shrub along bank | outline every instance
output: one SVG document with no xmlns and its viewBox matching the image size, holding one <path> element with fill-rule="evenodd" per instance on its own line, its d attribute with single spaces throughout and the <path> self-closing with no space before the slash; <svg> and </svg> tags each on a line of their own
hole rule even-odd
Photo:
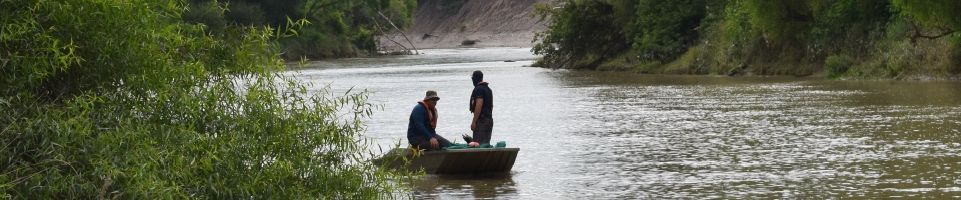
<svg viewBox="0 0 961 200">
<path fill-rule="evenodd" d="M 340 97 L 324 91 L 307 91 L 307 86 L 283 74 L 284 63 L 274 42 L 278 37 L 292 34 L 294 29 L 277 29 L 229 24 L 216 27 L 182 21 L 189 4 L 178 1 L 137 0 L 19 0 L 0 2 L 0 165 L 0 198 L 47 199 L 178 199 L 201 198 L 224 199 L 372 199 L 389 198 L 401 188 L 399 174 L 382 170 L 363 160 L 367 155 L 364 143 L 357 143 L 364 128 L 363 120 L 372 113 L 364 93 L 350 93 Z M 202 8 L 217 11 L 219 7 Z"/>
</svg>

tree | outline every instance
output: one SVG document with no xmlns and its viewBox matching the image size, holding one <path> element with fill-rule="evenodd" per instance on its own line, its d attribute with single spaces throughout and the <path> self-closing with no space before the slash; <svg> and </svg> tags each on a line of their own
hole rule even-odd
<svg viewBox="0 0 961 200">
<path fill-rule="evenodd" d="M 190 9 L 185 16 L 188 21 L 206 24 L 216 32 L 217 27 L 223 27 L 226 23 L 251 26 L 270 26 L 285 31 L 289 22 L 303 19 L 311 23 L 298 28 L 299 33 L 293 37 L 286 38 L 280 41 L 286 59 L 299 59 L 304 57 L 318 59 L 338 57 L 348 57 L 363 54 L 375 54 L 378 46 L 376 37 L 394 30 L 387 29 L 391 23 L 401 28 L 407 27 L 412 23 L 413 13 L 416 8 L 416 0 L 363 0 L 355 1 L 333 0 L 238 0 L 218 2 L 214 0 L 194 0 L 191 4 L 195 6 L 209 4 L 220 5 L 228 9 L 220 13 L 202 9 Z M 379 14 L 384 14 L 387 19 L 382 18 Z"/>
<path fill-rule="evenodd" d="M 203 24 L 181 22 L 185 6 L 177 1 L 135 0 L 23 0 L 0 2 L 0 111 L 0 189 L 0 197 L 34 199 L 92 199 L 96 198 L 167 199 L 205 198 L 218 199 L 261 199 L 266 198 L 299 199 L 349 198 L 372 199 L 391 198 L 400 189 L 398 173 L 377 168 L 364 160 L 368 152 L 358 136 L 364 129 L 363 120 L 371 114 L 372 105 L 368 104 L 364 93 L 350 93 L 340 97 L 324 91 L 307 92 L 307 86 L 283 73 L 284 63 L 273 43 L 277 34 L 272 29 L 227 24 L 215 35 Z"/>
<path fill-rule="evenodd" d="M 804 35 L 807 31 L 813 21 L 813 18 L 807 1 L 787 0 L 745 0 L 744 6 L 750 14 L 750 23 L 759 30 L 768 38 L 772 41 L 777 42 L 781 41 L 796 42 L 804 39 Z"/>
<path fill-rule="evenodd" d="M 548 26 L 548 30 L 542 33 L 538 33 L 536 37 L 540 42 L 534 45 L 532 51 L 536 54 L 544 54 L 543 65 L 559 68 L 569 68 L 592 67 L 605 59 L 613 56 L 630 47 L 630 42 L 625 38 L 623 24 L 614 24 L 615 18 L 610 13 L 614 12 L 614 7 L 610 4 L 601 1 L 585 0 L 568 0 L 558 9 L 542 7 L 540 12 L 545 15 L 551 15 L 552 21 Z"/>
<path fill-rule="evenodd" d="M 662 61 L 672 60 L 678 55 L 686 51 L 690 44 L 699 38 L 697 29 L 700 25 L 702 19 L 706 16 L 705 4 L 705 0 L 687 0 L 675 1 L 653 0 L 640 0 L 637 6 L 637 11 L 633 26 L 641 32 L 633 34 L 633 47 L 641 53 L 640 57 L 646 59 Z"/>
<path fill-rule="evenodd" d="M 958 15 L 958 10 L 961 10 L 961 1 L 947 0 L 912 1 L 908 0 L 892 0 L 892 4 L 901 11 L 901 14 L 916 21 L 913 27 L 914 30 L 911 36 L 911 41 L 915 43 L 918 38 L 934 39 L 950 35 L 961 29 L 961 15 Z M 924 28 L 934 29 L 934 33 L 925 33 Z"/>
</svg>

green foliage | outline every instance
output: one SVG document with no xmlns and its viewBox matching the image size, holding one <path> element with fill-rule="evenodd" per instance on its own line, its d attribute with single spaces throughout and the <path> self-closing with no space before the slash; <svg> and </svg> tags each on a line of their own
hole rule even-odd
<svg viewBox="0 0 961 200">
<path fill-rule="evenodd" d="M 609 14 L 615 11 L 611 4 L 599 1 L 587 0 L 567 0 L 562 7 L 556 9 L 552 8 L 541 7 L 540 14 L 551 15 L 552 19 L 547 32 L 539 33 L 535 36 L 540 43 L 534 45 L 532 51 L 536 54 L 541 54 L 545 56 L 542 65 L 560 68 L 560 67 L 569 68 L 592 67 L 601 61 L 628 48 L 630 44 L 625 38 L 621 24 L 614 24 L 615 17 Z"/>
<path fill-rule="evenodd" d="M 887 1 L 831 0 L 833 1 L 822 0 L 818 1 L 812 1 L 812 12 L 815 17 L 815 21 L 810 31 L 811 38 L 809 40 L 810 43 L 817 47 L 817 53 L 845 51 L 846 49 L 850 53 L 859 53 L 867 50 L 871 42 L 880 39 L 884 32 L 884 28 L 888 23 L 892 15 Z"/>
<path fill-rule="evenodd" d="M 192 7 L 200 7 L 209 9 L 190 9 L 185 15 L 185 21 L 199 22 L 212 27 L 222 27 L 228 24 L 277 27 L 283 30 L 291 20 L 305 19 L 311 23 L 299 28 L 298 36 L 286 38 L 280 41 L 284 53 L 283 57 L 288 59 L 348 57 L 377 51 L 377 36 L 393 31 L 392 23 L 400 28 L 408 27 L 412 24 L 413 14 L 416 8 L 416 0 L 363 0 L 355 1 L 333 0 L 236 0 L 230 1 L 196 0 L 191 3 Z M 210 10 L 208 5 L 217 5 L 227 9 L 217 10 Z M 220 29 L 212 28 L 215 32 Z"/>
<path fill-rule="evenodd" d="M 719 27 L 720 31 L 716 35 L 721 36 L 724 41 L 729 42 L 733 44 L 746 43 L 745 41 L 749 40 L 747 36 L 753 36 L 755 32 L 753 26 L 751 26 L 750 20 L 751 15 L 745 7 L 744 1 L 732 1 L 722 6 L 724 8 L 721 14 L 722 16 L 718 23 L 720 23 Z"/>
<path fill-rule="evenodd" d="M 216 35 L 203 23 L 183 23 L 181 19 L 217 19 L 204 17 L 190 18 L 180 14 L 189 6 L 177 1 L 131 0 L 23 0 L 0 2 L 0 111 L 0 188 L 0 196 L 30 199 L 92 199 L 96 198 L 165 199 L 205 198 L 222 199 L 374 199 L 391 198 L 400 187 L 398 173 L 377 168 L 367 161 L 366 144 L 358 141 L 373 107 L 367 103 L 365 92 L 336 96 L 325 90 L 309 92 L 307 86 L 282 73 L 284 62 L 271 44 L 277 34 L 274 30 L 225 24 Z M 200 8 L 215 14 L 219 8 Z"/>
<path fill-rule="evenodd" d="M 961 17 L 958 13 L 961 8 L 961 1 L 951 0 L 926 0 L 922 1 L 914 0 L 891 0 L 892 4 L 901 11 L 902 14 L 916 20 L 924 25 L 934 27 L 941 27 L 956 30 L 961 30 Z"/>
<path fill-rule="evenodd" d="M 583 1 L 569 0 L 557 5 L 558 9 L 546 9 L 553 20 L 547 30 L 541 33 L 533 51 L 544 56 L 537 63 L 553 67 L 565 67 L 611 69 L 652 73 L 772 74 L 790 75 L 839 74 L 839 61 L 853 61 L 832 55 L 848 55 L 856 63 L 862 63 L 851 73 L 842 73 L 848 75 L 904 78 L 905 73 L 919 73 L 923 71 L 941 76 L 960 73 L 955 52 L 961 45 L 957 32 L 961 27 L 961 17 L 955 13 L 961 9 L 961 2 L 948 0 L 922 1 L 895 0 L 883 1 L 840 0 L 733 0 L 711 1 L 694 0 L 674 1 L 646 0 L 609 0 Z M 624 41 L 629 42 L 629 47 L 621 48 Z M 626 10 L 634 11 L 625 18 Z M 603 38 L 624 38 L 610 41 Z"/>
<path fill-rule="evenodd" d="M 304 17 L 313 23 L 303 29 L 303 36 L 294 37 L 284 41 L 287 53 L 286 58 L 297 58 L 305 56 L 311 58 L 320 58 L 354 56 L 360 53 L 371 53 L 377 51 L 376 36 L 394 31 L 391 22 L 399 28 L 407 27 L 412 23 L 413 13 L 416 8 L 416 0 L 369 0 L 357 1 L 321 0 L 319 1 L 306 1 Z"/>
<path fill-rule="evenodd" d="M 640 33 L 630 34 L 633 38 L 633 48 L 639 50 L 641 59 L 666 61 L 674 59 L 678 55 L 684 52 L 698 37 L 698 33 L 696 29 L 700 26 L 701 21 L 706 15 L 705 4 L 705 0 L 687 0 L 675 1 L 653 0 L 639 0 L 637 7 L 636 18 L 633 22 L 634 29 L 640 29 Z"/>
<path fill-rule="evenodd" d="M 118 83 L 139 87 L 182 77 L 143 77 L 143 74 L 176 73 L 187 75 L 196 74 L 187 68 L 173 66 L 210 63 L 209 73 L 217 74 L 237 70 L 246 71 L 259 69 L 242 69 L 229 60 L 223 61 L 195 55 L 177 55 L 185 51 L 205 51 L 223 56 L 247 49 L 235 49 L 235 41 L 216 41 L 187 37 L 174 37 L 182 32 L 195 32 L 201 28 L 196 26 L 182 26 L 169 23 L 171 18 L 179 18 L 179 8 L 175 2 L 148 3 L 140 2 L 123 3 L 95 1 L 90 2 L 74 0 L 52 2 L 40 1 L 4 1 L 3 24 L 4 37 L 0 39 L 3 51 L 1 55 L 6 61 L 1 75 L 6 83 L 0 86 L 3 95 L 11 96 L 21 93 L 46 100 L 55 100 L 91 90 L 107 90 L 118 87 Z M 181 56 L 191 57 L 190 60 L 179 60 Z M 117 18 L 112 20 L 98 21 L 107 18 Z M 39 15 L 47 16 L 42 18 L 33 17 Z"/>
<path fill-rule="evenodd" d="M 744 0 L 744 7 L 750 14 L 750 23 L 774 42 L 783 41 L 790 42 L 802 39 L 813 18 L 807 1 L 789 0 Z"/>
<path fill-rule="evenodd" d="M 855 59 L 849 56 L 845 55 L 833 55 L 826 58 L 824 66 L 825 66 L 827 72 L 829 77 L 838 77 L 842 75 L 848 71 L 855 63 Z"/>
<path fill-rule="evenodd" d="M 235 1 L 228 4 L 229 7 L 226 12 L 224 17 L 230 21 L 237 24 L 249 26 L 264 25 L 266 22 L 266 14 L 259 4 L 252 3 L 248 3 L 243 1 Z M 269 24 L 275 27 L 279 27 L 287 24 Z"/>
<path fill-rule="evenodd" d="M 706 14 L 706 3 L 702 0 L 669 1 L 653 0 L 609 0 L 605 1 L 583 0 L 572 0 L 563 2 L 560 8 L 541 7 L 541 14 L 552 16 L 552 21 L 547 31 L 538 34 L 537 40 L 541 42 L 533 47 L 534 53 L 548 56 L 540 63 L 557 67 L 594 67 L 606 59 L 617 57 L 623 57 L 629 60 L 633 57 L 648 61 L 666 61 L 674 58 L 685 51 L 698 38 L 696 29 Z M 634 56 L 616 56 L 629 49 L 633 49 Z"/>
<path fill-rule="evenodd" d="M 227 24 L 227 21 L 224 16 L 224 9 L 214 1 L 210 1 L 208 2 L 201 2 L 190 4 L 187 9 L 187 11 L 182 14 L 183 21 L 190 23 L 201 24 L 206 25 L 211 32 L 221 32 Z"/>
</svg>

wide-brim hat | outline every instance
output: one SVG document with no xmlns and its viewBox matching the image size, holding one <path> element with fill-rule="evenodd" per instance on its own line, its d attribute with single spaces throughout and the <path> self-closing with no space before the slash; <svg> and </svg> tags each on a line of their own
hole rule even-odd
<svg viewBox="0 0 961 200">
<path fill-rule="evenodd" d="M 437 92 L 432 90 L 426 92 L 425 99 L 430 100 L 439 100 L 440 98 L 437 94 Z"/>
</svg>

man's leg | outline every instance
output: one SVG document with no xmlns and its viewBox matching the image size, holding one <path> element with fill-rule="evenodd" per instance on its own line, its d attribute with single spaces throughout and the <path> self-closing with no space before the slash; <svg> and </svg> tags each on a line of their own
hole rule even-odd
<svg viewBox="0 0 961 200">
<path fill-rule="evenodd" d="M 445 138 L 439 135 L 435 135 L 435 137 L 437 140 L 439 144 L 439 147 L 442 149 L 451 145 L 451 142 Z"/>
<path fill-rule="evenodd" d="M 436 135 L 435 138 L 438 142 L 439 148 L 436 149 L 432 148 L 429 140 L 421 138 L 415 138 L 410 142 L 411 146 L 415 146 L 419 149 L 432 150 L 440 150 L 451 145 L 451 143 L 446 139 L 439 135 Z"/>
<path fill-rule="evenodd" d="M 430 149 L 430 145 L 431 147 L 429 140 L 427 140 L 421 137 L 418 137 L 414 138 L 408 138 L 411 148 L 424 149 Z"/>
<path fill-rule="evenodd" d="M 475 129 L 473 135 L 474 140 L 482 144 L 488 144 L 490 143 L 493 125 L 493 122 L 491 118 L 479 118 Z"/>
</svg>

